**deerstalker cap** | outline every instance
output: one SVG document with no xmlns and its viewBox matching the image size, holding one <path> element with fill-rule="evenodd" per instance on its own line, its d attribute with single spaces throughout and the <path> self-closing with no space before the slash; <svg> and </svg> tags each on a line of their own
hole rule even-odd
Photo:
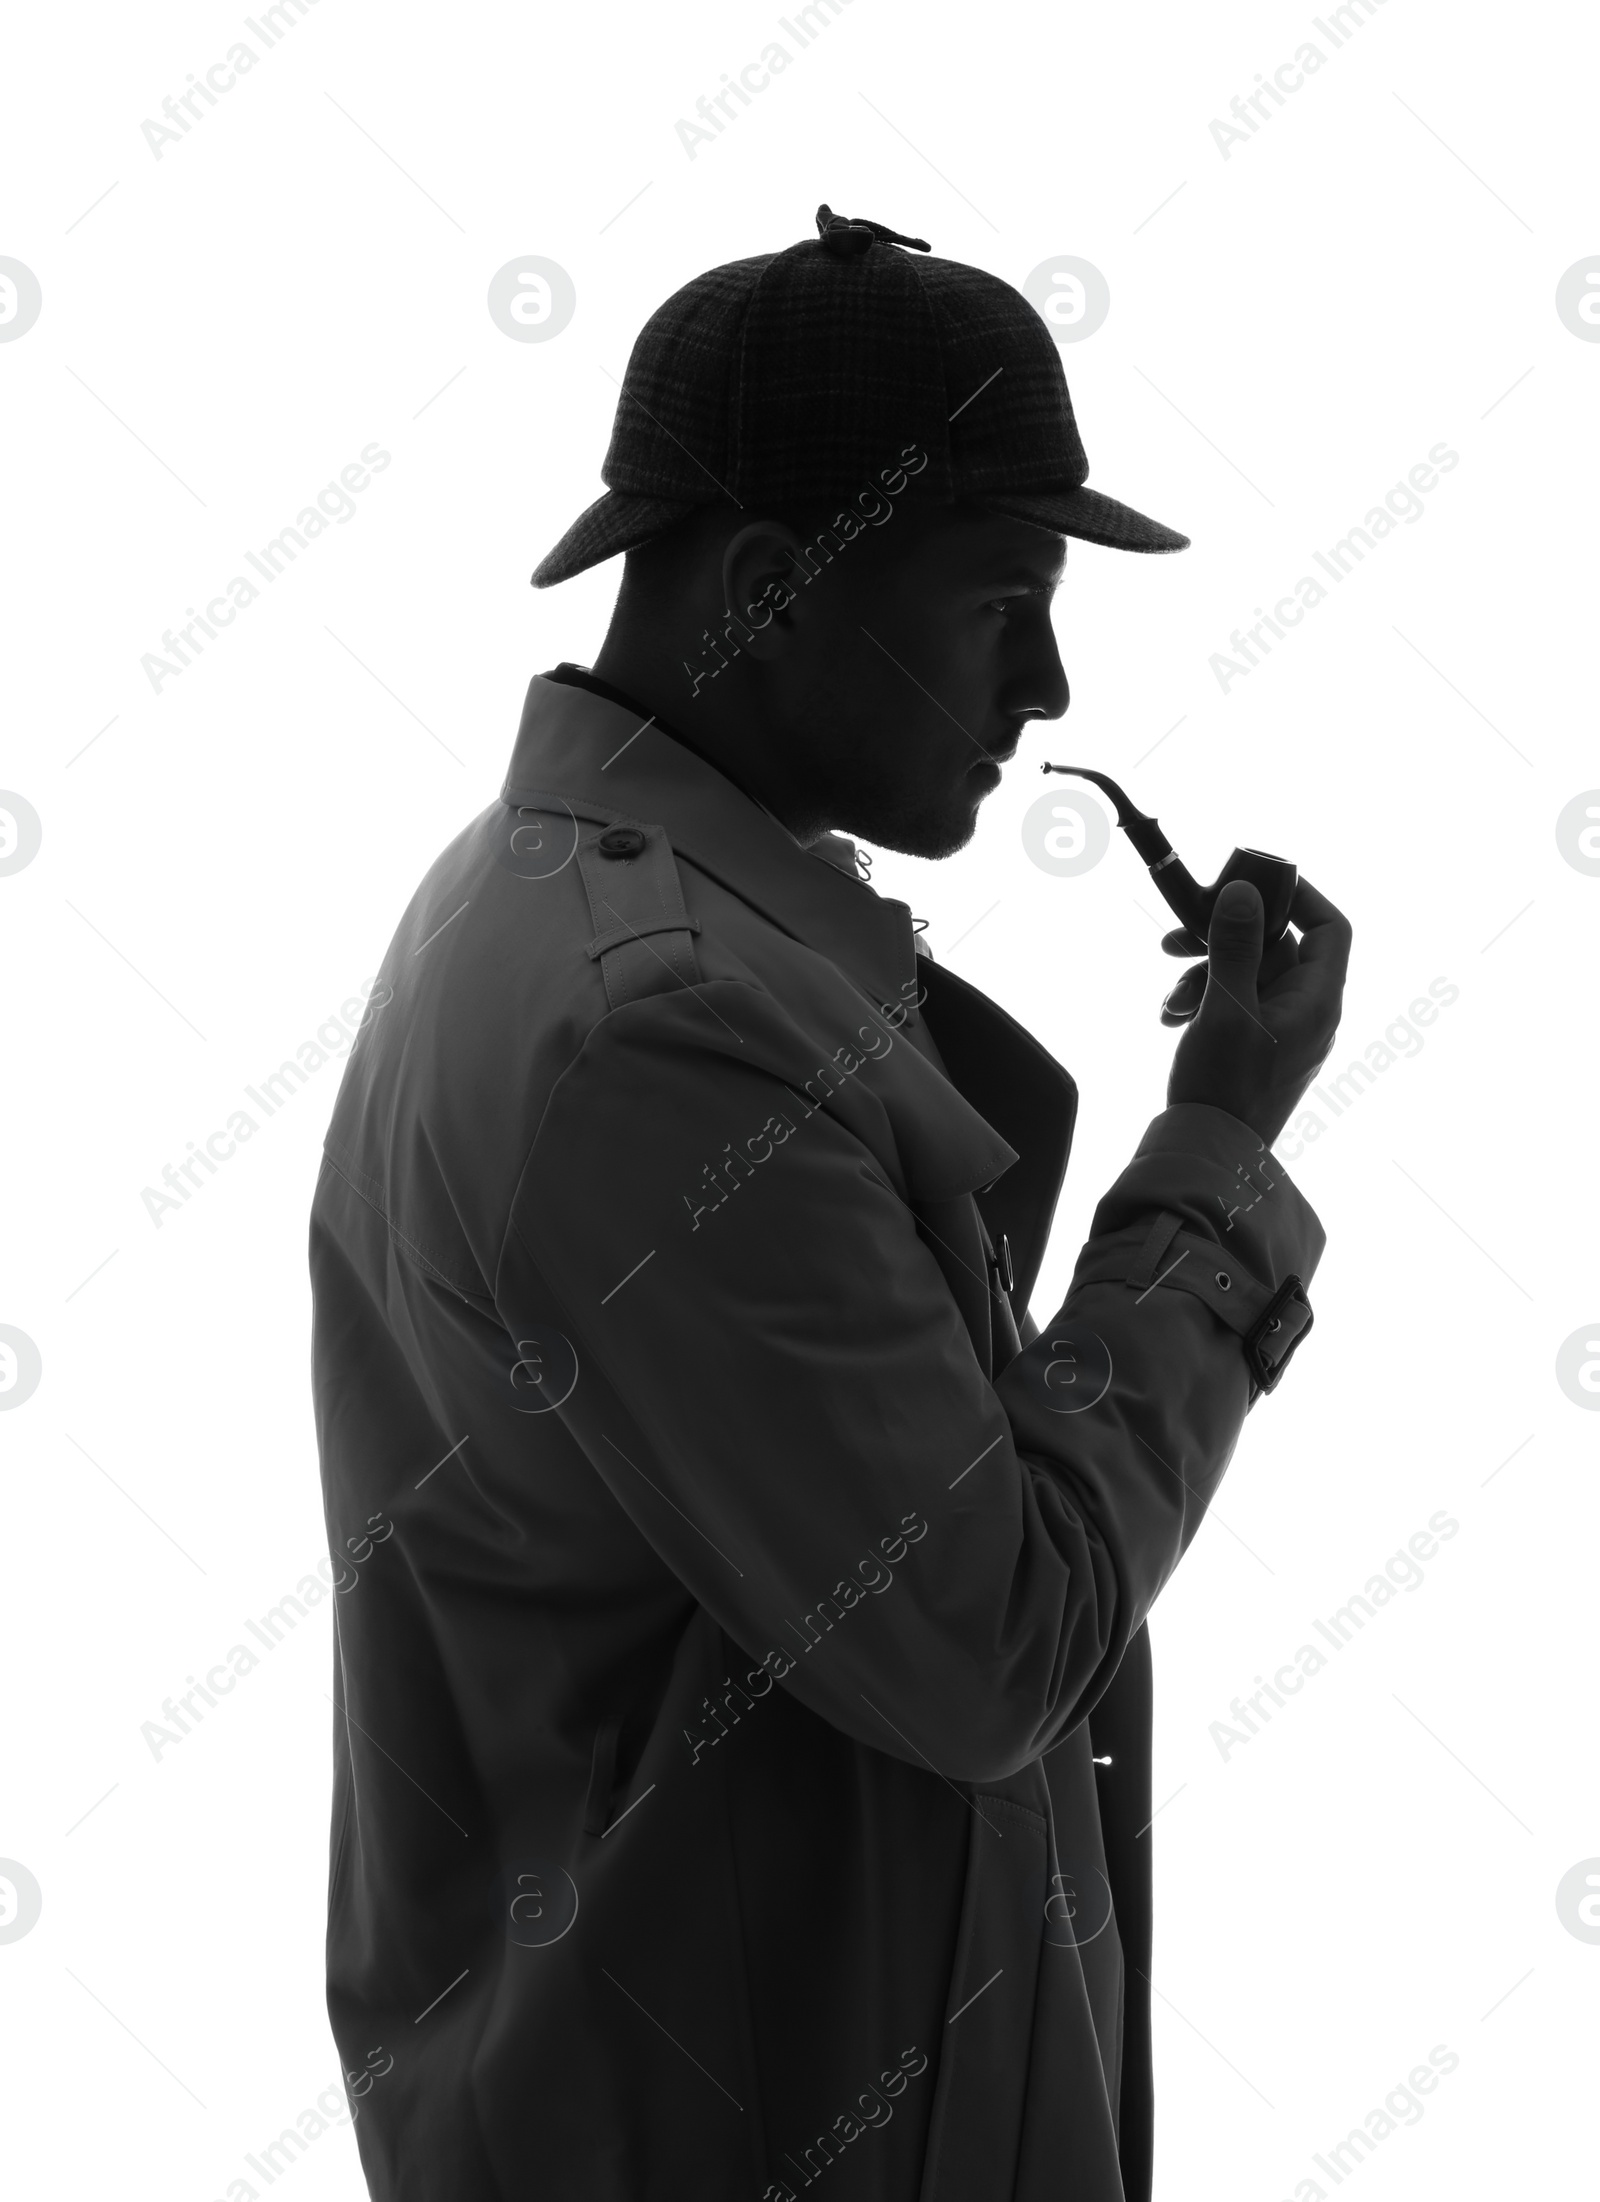
<svg viewBox="0 0 1600 2202">
<path fill-rule="evenodd" d="M 581 515 L 533 572 L 533 586 L 545 588 L 651 539 L 696 508 L 722 499 L 747 508 L 847 498 L 872 474 L 924 455 L 907 488 L 921 499 L 973 502 L 1048 530 L 1125 551 L 1162 552 L 1186 549 L 1189 538 L 1086 485 L 1088 468 L 1055 338 L 1022 293 L 985 270 L 932 256 L 926 244 L 865 220 L 841 218 L 822 206 L 816 236 L 785 250 L 714 267 L 677 291 L 646 321 L 631 354 L 601 475 L 608 491 Z"/>
</svg>

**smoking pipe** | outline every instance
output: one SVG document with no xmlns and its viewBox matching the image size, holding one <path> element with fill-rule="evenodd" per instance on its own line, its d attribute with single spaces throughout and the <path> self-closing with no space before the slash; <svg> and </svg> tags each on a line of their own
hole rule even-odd
<svg viewBox="0 0 1600 2202">
<path fill-rule="evenodd" d="M 1154 817 L 1141 813 L 1114 780 L 1096 770 L 1045 764 L 1042 770 L 1084 778 L 1100 787 L 1115 804 L 1118 823 L 1146 864 L 1156 888 L 1186 928 L 1203 943 L 1207 940 L 1211 915 L 1221 887 L 1235 880 L 1247 880 L 1260 891 L 1265 913 L 1264 948 L 1269 948 L 1287 932 L 1291 904 L 1299 882 L 1296 864 L 1259 850 L 1235 848 L 1215 881 L 1207 888 L 1198 884 L 1173 849 Z"/>
</svg>

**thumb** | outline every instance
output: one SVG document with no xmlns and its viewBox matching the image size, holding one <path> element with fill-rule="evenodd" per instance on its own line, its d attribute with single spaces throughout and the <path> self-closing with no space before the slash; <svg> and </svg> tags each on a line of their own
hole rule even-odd
<svg viewBox="0 0 1600 2202">
<path fill-rule="evenodd" d="M 1208 945 L 1211 971 L 1226 991 L 1247 1003 L 1254 1000 L 1255 985 L 1263 951 L 1264 909 L 1259 891 L 1247 881 L 1235 880 L 1222 887 L 1209 922 Z"/>
</svg>

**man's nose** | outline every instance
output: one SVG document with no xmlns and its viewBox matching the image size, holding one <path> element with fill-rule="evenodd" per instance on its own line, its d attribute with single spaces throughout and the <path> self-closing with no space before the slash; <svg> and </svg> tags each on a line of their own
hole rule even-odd
<svg viewBox="0 0 1600 2202">
<path fill-rule="evenodd" d="M 1070 703 L 1070 689 L 1053 630 L 1047 626 L 1015 687 L 1017 700 L 1013 708 L 1020 715 L 1051 720 L 1065 715 Z"/>
</svg>

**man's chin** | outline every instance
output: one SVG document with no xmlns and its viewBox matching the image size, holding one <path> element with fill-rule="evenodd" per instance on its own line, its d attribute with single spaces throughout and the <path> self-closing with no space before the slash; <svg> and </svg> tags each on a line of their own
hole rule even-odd
<svg viewBox="0 0 1600 2202">
<path fill-rule="evenodd" d="M 922 811 L 901 814 L 862 831 L 863 837 L 886 849 L 927 860 L 939 861 L 954 855 L 967 846 L 974 837 L 977 820 L 977 804 L 956 802 L 936 812 Z"/>
</svg>

